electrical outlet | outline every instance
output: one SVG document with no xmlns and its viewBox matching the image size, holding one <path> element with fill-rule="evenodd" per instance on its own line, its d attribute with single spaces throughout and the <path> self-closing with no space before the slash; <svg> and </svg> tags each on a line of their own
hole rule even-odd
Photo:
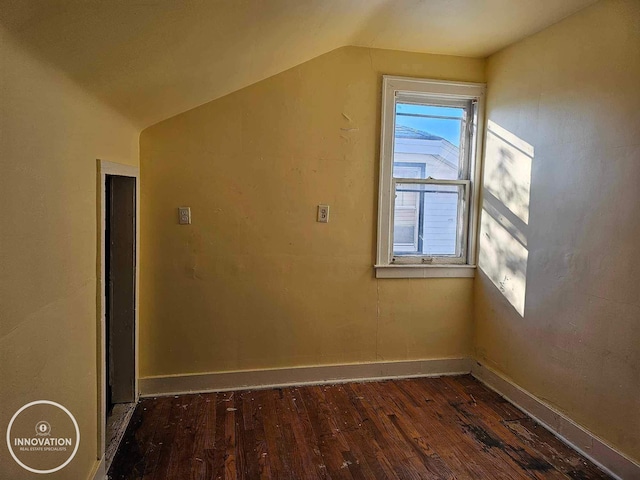
<svg viewBox="0 0 640 480">
<path fill-rule="evenodd" d="M 179 224 L 184 225 L 192 224 L 191 223 L 191 214 L 190 207 L 180 207 L 178 208 L 179 218 Z"/>
<path fill-rule="evenodd" d="M 317 222 L 324 223 L 328 223 L 329 219 L 329 205 L 318 205 L 317 216 Z"/>
</svg>

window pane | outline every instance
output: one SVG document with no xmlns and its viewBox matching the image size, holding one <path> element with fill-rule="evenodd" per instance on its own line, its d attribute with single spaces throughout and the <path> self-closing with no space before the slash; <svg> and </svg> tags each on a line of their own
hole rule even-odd
<svg viewBox="0 0 640 480">
<path fill-rule="evenodd" d="M 460 254 L 458 247 L 460 243 L 458 225 L 463 214 L 460 199 L 464 198 L 464 185 L 445 185 L 397 183 L 395 193 L 393 250 L 395 256 L 410 255 L 447 256 L 456 256 Z"/>
<path fill-rule="evenodd" d="M 397 103 L 395 117 L 394 160 L 394 178 L 417 178 L 415 177 L 402 177 L 396 170 L 396 166 L 416 165 L 420 170 L 420 178 L 451 179 L 458 179 L 461 165 L 460 150 L 461 134 L 464 128 L 465 109 L 456 107 L 442 107 L 430 105 L 421 105 L 405 103 Z"/>
<path fill-rule="evenodd" d="M 402 178 L 421 179 L 425 178 L 424 173 L 425 168 L 424 164 L 402 163 L 399 162 L 394 164 L 393 170 L 393 174 L 394 178 Z"/>
</svg>

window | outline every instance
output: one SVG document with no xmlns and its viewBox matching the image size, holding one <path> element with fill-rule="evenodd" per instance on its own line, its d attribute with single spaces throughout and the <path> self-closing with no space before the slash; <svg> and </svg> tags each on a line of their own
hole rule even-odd
<svg viewBox="0 0 640 480">
<path fill-rule="evenodd" d="M 383 81 L 380 183 L 379 192 L 378 245 L 376 268 L 376 277 L 430 277 L 473 276 L 475 265 L 475 236 L 477 217 L 478 188 L 475 181 L 481 168 L 478 156 L 483 101 L 485 86 L 481 84 L 451 82 L 384 76 Z"/>
</svg>

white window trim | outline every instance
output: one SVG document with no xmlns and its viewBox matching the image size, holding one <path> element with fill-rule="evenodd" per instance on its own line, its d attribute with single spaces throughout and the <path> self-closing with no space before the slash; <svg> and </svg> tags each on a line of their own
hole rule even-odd
<svg viewBox="0 0 640 480">
<path fill-rule="evenodd" d="M 383 80 L 383 90 L 381 120 L 380 168 L 378 210 L 377 253 L 375 268 L 377 278 L 474 277 L 476 265 L 481 169 L 482 140 L 484 135 L 484 106 L 486 85 L 481 83 L 456 82 L 391 76 L 384 75 Z M 474 122 L 475 129 L 472 139 L 473 146 L 469 160 L 470 186 L 466 251 L 467 255 L 466 264 L 391 264 L 391 240 L 393 224 L 393 153 L 395 133 L 395 100 L 397 91 L 404 94 L 415 93 L 417 98 L 429 100 L 429 96 L 440 99 L 447 98 L 454 100 L 473 100 L 477 102 L 476 115 Z"/>
</svg>

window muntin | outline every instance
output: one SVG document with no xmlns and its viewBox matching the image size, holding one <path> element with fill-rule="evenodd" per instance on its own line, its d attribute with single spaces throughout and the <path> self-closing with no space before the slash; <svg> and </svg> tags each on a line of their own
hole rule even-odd
<svg viewBox="0 0 640 480">
<path fill-rule="evenodd" d="M 391 265 L 435 265 L 472 264 L 473 250 L 470 245 L 474 239 L 471 229 L 475 227 L 474 209 L 474 178 L 478 166 L 476 161 L 478 102 L 484 91 L 484 85 L 384 77 L 381 161 L 380 203 L 378 237 L 378 266 Z"/>
</svg>

